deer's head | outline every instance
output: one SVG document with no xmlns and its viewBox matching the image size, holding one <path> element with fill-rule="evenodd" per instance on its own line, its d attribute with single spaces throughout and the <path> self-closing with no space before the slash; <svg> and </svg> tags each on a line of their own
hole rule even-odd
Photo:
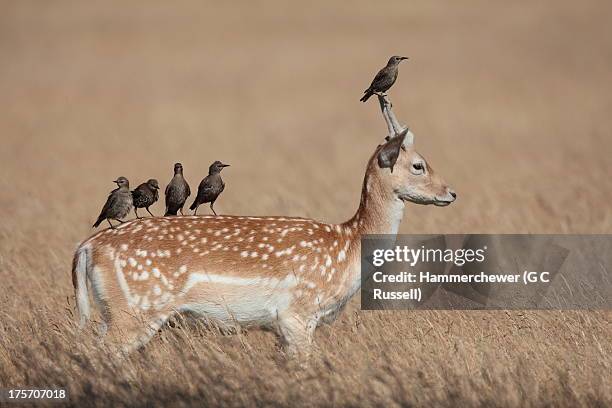
<svg viewBox="0 0 612 408">
<path fill-rule="evenodd" d="M 410 130 L 399 125 L 392 112 L 390 103 L 381 96 L 381 108 L 390 132 L 387 142 L 379 146 L 375 154 L 375 159 L 370 164 L 371 170 L 375 175 L 376 181 L 384 191 L 385 196 L 396 197 L 403 201 L 408 201 L 419 204 L 433 204 L 439 206 L 445 206 L 451 204 L 456 198 L 456 194 L 414 148 L 414 136 Z"/>
</svg>

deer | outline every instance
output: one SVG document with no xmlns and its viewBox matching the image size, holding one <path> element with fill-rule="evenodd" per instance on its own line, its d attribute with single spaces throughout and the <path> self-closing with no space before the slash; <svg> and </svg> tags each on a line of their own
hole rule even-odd
<svg viewBox="0 0 612 408">
<path fill-rule="evenodd" d="M 456 194 L 414 148 L 414 135 L 407 126 L 400 125 L 393 112 L 391 103 L 386 95 L 378 95 L 381 111 L 389 132 L 385 141 L 377 147 L 367 163 L 358 209 L 348 221 L 336 225 L 305 218 L 282 216 L 205 215 L 136 219 L 97 233 L 79 245 L 73 257 L 72 278 L 81 328 L 90 320 L 90 292 L 102 320 L 102 335 L 111 337 L 123 354 L 142 348 L 160 330 L 172 316 L 186 314 L 210 320 L 221 326 L 245 328 L 271 328 L 276 332 L 287 355 L 309 355 L 312 348 L 315 329 L 325 323 L 331 323 L 361 287 L 360 257 L 361 237 L 370 234 L 397 234 L 407 202 L 426 205 L 447 206 L 456 200 Z"/>
</svg>

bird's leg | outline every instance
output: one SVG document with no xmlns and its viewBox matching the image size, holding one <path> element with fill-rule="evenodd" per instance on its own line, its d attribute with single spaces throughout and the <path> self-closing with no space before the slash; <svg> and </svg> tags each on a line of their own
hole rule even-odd
<svg viewBox="0 0 612 408">
<path fill-rule="evenodd" d="M 216 217 L 217 215 L 213 207 L 214 203 L 214 202 L 215 201 L 211 202 L 210 207 L 213 212 L 213 213 Z"/>
<path fill-rule="evenodd" d="M 137 209 L 138 208 L 134 207 L 134 211 L 137 219 L 141 218 L 138 216 Z"/>
<path fill-rule="evenodd" d="M 181 215 L 184 216 L 183 210 L 182 206 L 179 210 Z"/>
<path fill-rule="evenodd" d="M 149 207 L 146 207 L 146 211 L 153 217 L 155 217 L 151 212 L 149 209 Z"/>
<path fill-rule="evenodd" d="M 107 218 L 107 222 L 109 223 L 111 229 L 114 229 L 115 228 L 110 221 L 111 220 Z"/>
<path fill-rule="evenodd" d="M 387 96 L 388 95 L 384 92 L 374 92 L 374 94 L 382 98 L 386 98 Z M 391 106 L 390 103 L 389 101 L 389 106 Z"/>
<path fill-rule="evenodd" d="M 194 211 L 194 216 L 197 215 L 197 211 L 198 207 L 197 205 Z"/>
<path fill-rule="evenodd" d="M 126 222 L 127 221 L 124 221 L 120 219 L 115 218 L 115 220 L 121 223 L 122 224 Z"/>
</svg>

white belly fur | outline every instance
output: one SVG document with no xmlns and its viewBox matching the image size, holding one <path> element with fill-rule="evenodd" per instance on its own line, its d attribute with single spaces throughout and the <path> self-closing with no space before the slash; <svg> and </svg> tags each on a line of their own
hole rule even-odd
<svg viewBox="0 0 612 408">
<path fill-rule="evenodd" d="M 288 309 L 293 299 L 291 290 L 297 283 L 295 277 L 291 275 L 282 280 L 262 277 L 244 278 L 193 272 L 189 277 L 182 291 L 182 296 L 188 295 L 189 299 L 186 303 L 180 304 L 179 311 L 192 313 L 205 316 L 227 324 L 254 325 L 267 325 L 277 320 L 278 316 Z"/>
</svg>

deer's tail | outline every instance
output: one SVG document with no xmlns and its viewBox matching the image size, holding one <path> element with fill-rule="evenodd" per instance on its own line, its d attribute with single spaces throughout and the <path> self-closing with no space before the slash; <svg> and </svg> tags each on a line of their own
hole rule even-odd
<svg viewBox="0 0 612 408">
<path fill-rule="evenodd" d="M 91 257 L 91 249 L 90 245 L 81 245 L 76 252 L 73 259 L 72 276 L 72 280 L 75 291 L 76 302 L 80 320 L 80 327 L 83 328 L 90 316 L 90 306 L 87 280 L 92 260 Z"/>
</svg>

